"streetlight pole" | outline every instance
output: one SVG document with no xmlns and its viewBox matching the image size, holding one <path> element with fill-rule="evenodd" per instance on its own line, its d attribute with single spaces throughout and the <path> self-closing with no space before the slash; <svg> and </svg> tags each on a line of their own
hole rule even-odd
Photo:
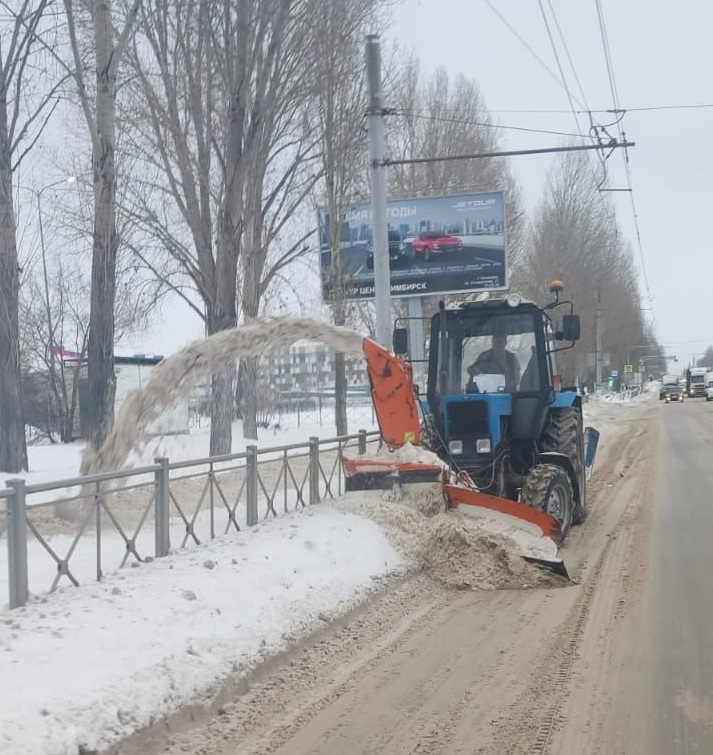
<svg viewBox="0 0 713 755">
<path fill-rule="evenodd" d="M 70 176 L 64 179 L 51 183 L 38 189 L 24 186 L 17 186 L 31 192 L 36 197 L 40 243 L 44 290 L 44 304 L 46 323 L 48 328 L 46 361 L 49 369 L 50 380 L 54 394 L 58 399 L 64 396 L 64 391 L 60 392 L 58 382 L 53 351 L 54 343 L 54 327 L 52 316 L 50 297 L 49 278 L 47 264 L 41 198 L 45 191 L 63 184 L 73 184 L 76 180 L 76 176 Z M 50 424 L 48 415 L 48 429 Z M 64 407 L 61 408 L 64 416 Z"/>
<path fill-rule="evenodd" d="M 62 180 L 56 181 L 38 189 L 26 187 L 35 195 L 37 204 L 38 221 L 43 272 L 43 276 L 45 299 L 45 307 L 50 345 L 53 338 L 53 329 L 50 300 L 49 283 L 44 236 L 42 208 L 41 200 L 42 195 L 45 191 L 63 184 L 73 184 L 76 180 L 76 176 L 70 176 Z M 53 364 L 51 358 L 49 363 Z"/>
</svg>

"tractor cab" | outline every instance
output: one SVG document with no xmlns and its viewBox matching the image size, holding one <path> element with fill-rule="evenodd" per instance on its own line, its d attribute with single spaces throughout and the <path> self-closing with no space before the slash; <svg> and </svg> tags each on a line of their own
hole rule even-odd
<svg viewBox="0 0 713 755">
<path fill-rule="evenodd" d="M 449 309 L 442 303 L 430 323 L 427 387 L 427 411 L 424 418 L 424 430 L 428 446 L 450 465 L 469 474 L 479 488 L 495 495 L 516 498 L 530 470 L 544 452 L 557 453 L 549 462 L 565 466 L 575 479 L 575 491 L 583 468 L 581 461 L 582 448 L 567 447 L 564 454 L 559 438 L 552 444 L 549 428 L 563 410 L 571 411 L 577 426 L 572 433 L 581 433 L 581 399 L 574 389 L 563 390 L 556 366 L 556 352 L 572 345 L 579 337 L 579 317 L 572 313 L 571 302 L 559 302 L 561 283 L 550 288 L 556 300 L 542 307 L 513 293 L 505 298 L 471 302 Z M 569 312 L 556 324 L 550 311 L 562 305 L 569 305 Z"/>
<path fill-rule="evenodd" d="M 448 451 L 462 456 L 461 461 L 476 460 L 480 454 L 490 453 L 506 430 L 511 441 L 535 440 L 541 434 L 548 408 L 559 404 L 560 383 L 556 368 L 557 341 L 573 335 L 573 321 L 567 321 L 570 333 L 556 332 L 548 312 L 535 304 L 510 297 L 503 300 L 468 303 L 454 309 L 441 308 L 431 321 L 427 398 L 436 429 L 441 438 L 448 439 Z"/>
</svg>

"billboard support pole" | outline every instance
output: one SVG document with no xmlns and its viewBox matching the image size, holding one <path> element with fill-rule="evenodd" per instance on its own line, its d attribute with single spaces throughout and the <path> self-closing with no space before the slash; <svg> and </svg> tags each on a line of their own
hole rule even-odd
<svg viewBox="0 0 713 755">
<path fill-rule="evenodd" d="M 410 297 L 406 299 L 408 304 L 409 344 L 410 357 L 414 365 L 415 374 L 414 378 L 417 383 L 422 382 L 422 372 L 424 356 L 423 317 L 423 297 Z"/>
<path fill-rule="evenodd" d="M 382 101 L 381 66 L 379 35 L 369 34 L 366 43 L 366 57 L 369 98 L 369 103 L 367 111 L 368 121 L 373 247 L 374 259 L 374 284 L 376 319 L 376 341 L 389 349 L 391 325 L 390 271 L 388 247 L 387 220 L 386 179 L 384 124 L 384 110 Z"/>
<path fill-rule="evenodd" d="M 595 337 L 596 342 L 594 348 L 595 349 L 594 358 L 596 380 L 598 386 L 602 381 L 602 328 L 601 324 L 602 316 L 602 292 L 597 290 L 597 309 L 595 313 L 594 323 Z"/>
</svg>

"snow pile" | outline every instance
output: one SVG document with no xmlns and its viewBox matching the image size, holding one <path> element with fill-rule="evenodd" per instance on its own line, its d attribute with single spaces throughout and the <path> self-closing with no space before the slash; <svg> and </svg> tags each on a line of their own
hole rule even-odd
<svg viewBox="0 0 713 755">
<path fill-rule="evenodd" d="M 404 569 L 404 562 L 376 524 L 364 518 L 321 506 L 271 520 L 249 531 L 133 568 L 126 568 L 98 583 L 85 583 L 78 589 L 68 587 L 0 617 L 0 751 L 4 755 L 74 755 L 104 748 L 189 703 L 209 702 L 228 676 L 242 676 L 262 660 L 317 629 L 361 601 L 375 579 Z"/>
<path fill-rule="evenodd" d="M 391 494 L 349 494 L 339 506 L 343 510 L 366 516 L 380 524 L 401 554 L 435 580 L 449 588 L 489 590 L 500 589 L 517 589 L 564 584 L 563 580 L 525 561 L 522 557 L 525 553 L 540 558 L 556 558 L 556 548 L 552 542 L 521 531 L 515 540 L 516 527 L 493 523 L 490 517 L 474 517 L 459 511 L 446 511 L 439 485 L 413 485 L 405 486 L 402 499 L 398 500 Z"/>
<path fill-rule="evenodd" d="M 393 451 L 384 445 L 375 452 L 351 456 L 344 454 L 346 460 L 358 462 L 367 471 L 370 466 L 383 470 L 397 467 L 401 464 L 422 464 L 426 466 L 433 466 L 448 470 L 447 465 L 434 453 L 421 446 L 416 446 L 410 443 L 406 443 Z"/>
<path fill-rule="evenodd" d="M 377 453 L 370 455 L 363 455 L 359 456 L 359 460 L 391 461 L 398 463 L 420 463 L 433 465 L 442 467 L 446 466 L 437 454 L 423 447 L 414 445 L 410 443 L 406 443 L 401 447 L 392 451 L 390 451 L 386 446 L 382 446 Z"/>
</svg>

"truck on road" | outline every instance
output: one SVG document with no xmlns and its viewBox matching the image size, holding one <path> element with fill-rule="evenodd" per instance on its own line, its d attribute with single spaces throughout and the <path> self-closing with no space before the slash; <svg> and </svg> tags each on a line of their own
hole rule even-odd
<svg viewBox="0 0 713 755">
<path fill-rule="evenodd" d="M 690 397 L 701 397 L 705 396 L 706 376 L 708 372 L 708 368 L 704 367 L 692 367 L 687 369 L 686 378 L 686 394 Z"/>
</svg>

